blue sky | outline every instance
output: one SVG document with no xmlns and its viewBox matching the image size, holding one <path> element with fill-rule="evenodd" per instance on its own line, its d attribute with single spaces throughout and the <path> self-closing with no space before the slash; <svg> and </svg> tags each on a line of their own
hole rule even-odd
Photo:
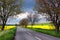
<svg viewBox="0 0 60 40">
<path fill-rule="evenodd" d="M 26 11 L 31 11 L 33 8 L 35 4 L 35 1 L 33 0 L 24 0 L 23 6 L 23 10 Z"/>
</svg>

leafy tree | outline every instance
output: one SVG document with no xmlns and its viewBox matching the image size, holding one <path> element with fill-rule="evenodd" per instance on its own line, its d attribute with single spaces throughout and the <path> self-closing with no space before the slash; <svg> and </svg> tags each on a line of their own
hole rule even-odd
<svg viewBox="0 0 60 40">
<path fill-rule="evenodd" d="M 21 26 L 26 28 L 28 24 L 28 19 L 23 19 L 19 22 L 20 26 Z"/>
<path fill-rule="evenodd" d="M 7 20 L 10 16 L 13 16 L 20 13 L 21 11 L 21 5 L 22 7 L 21 3 L 22 5 L 22 0 L 0 0 L 0 18 L 2 22 L 2 29 L 3 31 L 6 24 Z"/>
<path fill-rule="evenodd" d="M 49 15 L 49 17 L 54 25 L 55 25 L 56 32 L 60 31 L 59 30 L 60 17 L 60 0 L 36 0 L 36 4 L 35 9 L 36 7 L 35 11 L 36 10 L 39 12 L 45 13 Z"/>
</svg>

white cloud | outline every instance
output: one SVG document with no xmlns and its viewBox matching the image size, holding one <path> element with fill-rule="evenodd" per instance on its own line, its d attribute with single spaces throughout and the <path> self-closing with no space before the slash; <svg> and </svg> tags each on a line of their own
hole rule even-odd
<svg viewBox="0 0 60 40">
<path fill-rule="evenodd" d="M 27 18 L 28 12 L 24 13 L 22 13 L 18 15 L 17 16 L 18 20 L 19 19 Z"/>
</svg>

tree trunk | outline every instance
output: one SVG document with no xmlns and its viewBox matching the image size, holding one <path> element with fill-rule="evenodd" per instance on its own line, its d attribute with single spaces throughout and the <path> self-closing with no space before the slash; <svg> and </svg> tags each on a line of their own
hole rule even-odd
<svg viewBox="0 0 60 40">
<path fill-rule="evenodd" d="M 27 25 L 25 25 L 25 28 L 27 28 Z"/>
<path fill-rule="evenodd" d="M 56 24 L 55 29 L 56 27 L 56 31 L 58 34 L 59 30 L 59 24 Z"/>
<path fill-rule="evenodd" d="M 4 30 L 6 23 L 7 20 L 2 20 L 3 22 L 1 31 L 2 30 Z"/>
<path fill-rule="evenodd" d="M 58 34 L 59 30 L 59 22 L 57 14 L 56 16 L 57 17 L 52 18 L 51 14 L 50 16 L 51 20 L 55 27 L 55 29 Z M 55 19 L 56 18 L 56 21 Z M 58 21 L 58 22 L 57 23 L 57 21 Z"/>
<path fill-rule="evenodd" d="M 5 26 L 6 23 L 3 22 L 2 26 L 2 30 L 4 30 Z"/>
<path fill-rule="evenodd" d="M 33 28 L 34 23 L 31 23 L 31 28 Z"/>
<path fill-rule="evenodd" d="M 5 26 L 3 23 L 2 28 L 3 31 L 5 27 Z"/>
<path fill-rule="evenodd" d="M 59 32 L 59 21 L 57 13 L 56 15 L 56 24 L 57 22 L 56 27 L 56 32 Z"/>
</svg>

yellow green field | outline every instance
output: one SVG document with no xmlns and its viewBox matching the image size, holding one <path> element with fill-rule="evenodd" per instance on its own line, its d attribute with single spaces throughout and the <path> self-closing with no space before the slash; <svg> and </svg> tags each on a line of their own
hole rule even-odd
<svg viewBox="0 0 60 40">
<path fill-rule="evenodd" d="M 10 26 L 5 26 L 4 30 L 9 30 L 7 29 L 15 28 L 17 26 L 12 26 L 8 25 Z M 1 25 L 0 28 L 1 30 Z"/>
<path fill-rule="evenodd" d="M 26 26 L 28 27 L 36 28 L 47 29 L 55 29 L 54 25 L 50 24 L 36 24 L 32 26 L 30 25 Z"/>
<path fill-rule="evenodd" d="M 30 25 L 26 26 L 32 28 L 30 27 L 35 28 L 47 29 L 55 29 L 54 25 L 50 24 L 36 24 L 32 26 Z M 4 30 L 8 30 L 9 29 L 17 27 L 13 25 L 14 26 L 11 25 L 7 26 L 9 25 L 5 26 Z M 0 28 L 1 30 L 1 25 Z"/>
</svg>

